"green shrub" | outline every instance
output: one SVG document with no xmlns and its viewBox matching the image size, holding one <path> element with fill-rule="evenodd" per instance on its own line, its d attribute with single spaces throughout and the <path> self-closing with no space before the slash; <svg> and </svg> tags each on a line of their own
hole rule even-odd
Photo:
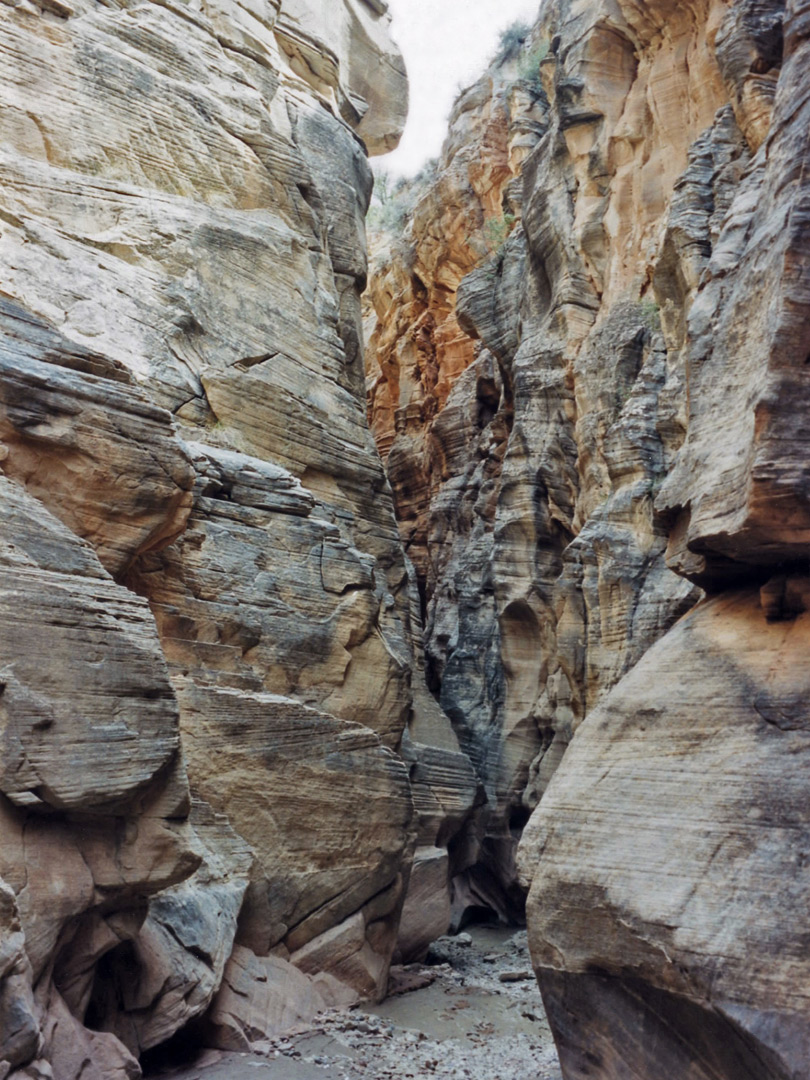
<svg viewBox="0 0 810 1080">
<path fill-rule="evenodd" d="M 499 217 L 488 218 L 483 227 L 484 239 L 488 254 L 500 254 L 515 224 L 516 219 L 513 213 L 508 212 Z"/>
<path fill-rule="evenodd" d="M 435 180 L 438 174 L 439 163 L 437 158 L 430 158 L 414 176 L 413 183 L 421 187 L 427 187 Z"/>
<path fill-rule="evenodd" d="M 402 178 L 395 180 L 383 169 L 375 172 L 375 183 L 367 218 L 368 228 L 393 233 L 400 232 L 404 227 L 411 213 L 416 200 L 416 192 L 412 183 Z"/>
<path fill-rule="evenodd" d="M 650 330 L 655 331 L 660 330 L 660 310 L 659 305 L 653 300 L 647 299 L 640 302 L 642 320 Z"/>
<path fill-rule="evenodd" d="M 550 46 L 548 41 L 542 41 L 532 49 L 524 51 L 518 59 L 518 79 L 531 84 L 538 90 L 542 89 L 541 65 L 548 55 Z"/>
<path fill-rule="evenodd" d="M 531 26 L 521 21 L 516 21 L 500 32 L 497 52 L 495 58 L 495 62 L 500 64 L 511 58 L 523 46 L 531 31 Z"/>
<path fill-rule="evenodd" d="M 407 224 L 418 201 L 438 176 L 438 161 L 430 158 L 412 179 L 401 177 L 395 180 L 383 169 L 375 169 L 375 183 L 367 218 L 367 225 L 371 229 L 394 234 L 402 232 Z"/>
</svg>

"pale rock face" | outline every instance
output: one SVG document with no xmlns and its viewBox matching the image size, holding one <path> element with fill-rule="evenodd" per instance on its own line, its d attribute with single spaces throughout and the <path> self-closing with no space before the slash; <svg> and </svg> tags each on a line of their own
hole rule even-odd
<svg viewBox="0 0 810 1080">
<path fill-rule="evenodd" d="M 391 251 L 389 265 L 373 278 L 368 368 L 370 419 L 392 483 L 402 535 L 426 598 L 426 650 L 429 678 L 485 786 L 491 810 L 476 818 L 478 852 L 457 888 L 458 906 L 486 904 L 506 915 L 519 915 L 524 900 L 513 867 L 516 840 L 582 718 L 699 594 L 665 567 L 666 529 L 652 502 L 683 438 L 683 376 L 660 333 L 657 304 L 639 298 L 674 209 L 673 188 L 689 161 L 689 148 L 728 98 L 710 44 L 724 9 L 677 11 L 671 33 L 660 34 L 660 18 L 638 19 L 609 5 L 548 6 L 523 52 L 494 67 L 457 101 L 437 176 L 418 199 L 407 238 L 411 253 Z M 739 177 L 727 162 L 738 144 L 724 128 L 728 153 L 718 150 L 707 180 L 713 198 Z M 676 105 L 690 101 L 686 124 Z"/>
<path fill-rule="evenodd" d="M 400 53 L 389 37 L 390 16 L 385 0 L 342 0 L 341 4 L 326 0 L 283 0 L 276 31 L 281 47 L 289 57 L 293 70 L 317 90 L 334 94 L 340 114 L 362 137 L 370 155 L 387 153 L 396 147 L 407 116 L 408 88 L 404 64 Z"/>
<path fill-rule="evenodd" d="M 807 598 L 804 467 L 801 368 L 807 351 L 805 270 L 808 259 L 801 223 L 808 194 L 797 164 L 806 126 L 808 28 L 803 5 L 738 4 L 728 13 L 716 37 L 718 62 L 729 84 L 736 124 L 721 110 L 711 131 L 695 144 L 672 214 L 655 280 L 668 341 L 678 345 L 689 387 L 685 442 L 656 502 L 670 522 L 669 558 L 678 571 L 720 593 L 677 624 L 584 721 L 524 836 L 521 857 L 527 879 L 535 879 L 527 904 L 532 952 L 567 1077 L 645 1075 L 770 1078 L 807 1076 L 810 1022 L 805 997 L 804 949 L 797 940 L 806 890 L 802 852 L 808 837 L 802 731 L 806 725 L 804 674 Z"/>
<path fill-rule="evenodd" d="M 210 1026 L 209 1040 L 220 1048 L 239 1052 L 268 1050 L 271 1036 L 309 1022 L 328 1005 L 312 981 L 285 960 L 277 956 L 258 957 L 245 947 L 236 946 L 228 962 L 222 987 L 207 1021 Z"/>
<path fill-rule="evenodd" d="M 397 747 L 409 708 L 410 645 L 394 622 L 399 639 L 389 640 L 378 630 L 392 599 L 375 558 L 343 539 L 339 526 L 315 514 L 315 498 L 287 471 L 252 457 L 198 444 L 189 444 L 200 472 L 194 509 L 185 532 L 176 544 L 142 558 L 126 579 L 130 587 L 150 599 L 169 661 L 187 673 L 196 669 L 200 681 L 283 694 L 295 694 L 308 703 L 376 729 L 389 746 Z"/>
<path fill-rule="evenodd" d="M 16 484 L 0 476 L 4 528 L 0 548 L 0 597 L 3 668 L 0 697 L 3 755 L 0 863 L 6 919 L 2 935 L 2 1035 L 6 1060 L 22 1065 L 40 1052 L 61 1077 L 75 1076 L 88 1053 L 97 1064 L 94 1076 L 138 1076 L 138 1065 L 115 1035 L 89 1032 L 81 1025 L 92 996 L 96 963 L 123 942 L 136 937 L 146 915 L 148 897 L 190 876 L 201 860 L 186 821 L 189 791 L 179 752 L 178 710 L 154 626 L 145 603 L 113 582 L 92 550 Z"/>
<path fill-rule="evenodd" d="M 125 368 L 66 339 L 16 305 L 0 299 L 0 441 L 4 446 L 4 475 L 21 483 L 78 535 L 90 541 L 108 571 L 118 576 L 141 552 L 168 544 L 184 529 L 191 507 L 194 470 L 177 442 L 169 413 L 154 405 Z"/>
<path fill-rule="evenodd" d="M 810 1023 L 806 994 L 808 960 L 802 937 L 807 918 L 808 872 L 803 854 L 810 839 L 807 791 L 807 654 L 810 619 L 805 608 L 810 591 L 805 577 L 787 580 L 794 603 L 792 613 L 769 621 L 757 589 L 733 590 L 698 606 L 662 639 L 584 722 L 525 833 L 521 850 L 528 874 L 535 874 L 528 907 L 532 956 L 555 1031 L 566 1077 L 579 1077 L 595 1066 L 597 1076 L 746 1077 L 807 1076 Z M 588 1011 L 586 1028 L 573 1021 Z"/>
<path fill-rule="evenodd" d="M 176 763 L 179 750 L 178 711 L 147 604 L 112 582 L 89 546 L 81 542 L 18 486 L 0 476 L 4 510 L 4 534 L 0 540 L 3 575 L 2 609 L 2 697 L 3 769 L 0 790 L 15 807 L 65 812 L 127 810 L 163 772 Z"/>
<path fill-rule="evenodd" d="M 319 713 L 288 697 L 195 685 L 194 681 L 177 679 L 184 739 L 193 789 L 214 805 L 250 844 L 256 856 L 239 922 L 239 942 L 261 957 L 280 947 L 282 955 L 311 975 L 323 970 L 369 998 L 384 994 L 404 885 L 403 869 L 408 865 L 413 805 L 404 765 L 369 729 Z M 333 927 L 341 927 L 349 917 L 358 920 L 359 939 L 354 953 L 371 950 L 351 968 L 329 949 L 323 949 L 318 964 L 304 963 L 305 949 L 312 950 Z"/>
<path fill-rule="evenodd" d="M 387 482 L 365 421 L 359 296 L 366 277 L 364 218 L 372 179 L 365 153 L 395 146 L 404 118 L 408 87 L 384 3 L 353 0 L 308 3 L 237 0 L 143 4 L 76 2 L 0 5 L 2 170 L 0 408 L 3 600 L 0 718 L 3 736 L 0 874 L 17 899 L 1 907 L 0 1044 L 8 1062 L 63 1079 L 138 1075 L 137 1056 L 211 1008 L 237 939 L 262 967 L 271 948 L 290 958 L 315 999 L 331 1002 L 383 994 L 415 841 L 412 789 L 397 750 L 414 705 L 414 585 L 400 543 Z M 436 827 L 446 844 L 476 795 L 456 748 L 454 794 Z"/>
<path fill-rule="evenodd" d="M 672 564 L 681 572 L 713 587 L 748 576 L 751 564 L 767 567 L 806 560 L 810 533 L 805 415 L 806 367 L 810 344 L 807 315 L 810 300 L 804 279 L 808 258 L 806 190 L 802 180 L 806 152 L 798 133 L 805 130 L 810 104 L 806 75 L 810 43 L 798 11 L 789 10 L 782 67 L 771 114 L 762 103 L 756 113 L 759 125 L 772 121 L 766 144 L 760 148 L 729 209 L 722 234 L 710 260 L 689 318 L 689 359 L 690 406 L 687 439 L 675 470 L 660 493 L 659 506 L 674 517 L 670 553 Z M 760 66 L 772 63 L 770 83 L 776 84 L 782 42 L 780 18 L 777 22 L 779 48 L 772 42 Z M 760 135 L 750 135 L 744 122 L 751 105 L 746 83 L 741 91 L 744 127 L 754 150 L 763 141 Z M 760 15 L 760 31 L 774 36 L 777 10 Z M 738 27 L 731 18 L 724 45 L 727 63 Z M 715 438 L 721 423 L 726 437 Z"/>
</svg>

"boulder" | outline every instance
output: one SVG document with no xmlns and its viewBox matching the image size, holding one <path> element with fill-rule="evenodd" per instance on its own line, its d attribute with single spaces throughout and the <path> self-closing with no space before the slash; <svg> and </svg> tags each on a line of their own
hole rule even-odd
<svg viewBox="0 0 810 1080">
<path fill-rule="evenodd" d="M 807 848 L 810 844 L 807 757 L 810 726 L 806 656 L 810 631 L 810 582 L 791 578 L 792 609 L 770 620 L 756 589 L 732 590 L 699 605 L 656 644 L 582 724 L 522 838 L 521 855 L 527 878 L 534 878 L 527 906 L 531 954 L 567 1078 L 596 1074 L 605 1080 L 629 1075 L 763 1080 L 808 1076 L 810 1017 L 804 992 L 809 975 L 803 932 L 808 892 Z"/>
</svg>

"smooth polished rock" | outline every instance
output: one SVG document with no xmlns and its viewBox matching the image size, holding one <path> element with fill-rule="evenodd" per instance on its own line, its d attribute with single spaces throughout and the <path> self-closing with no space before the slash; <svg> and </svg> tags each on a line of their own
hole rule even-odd
<svg viewBox="0 0 810 1080">
<path fill-rule="evenodd" d="M 123 366 L 70 341 L 19 306 L 0 298 L 0 441 L 4 445 L 3 473 L 18 481 L 78 535 L 90 542 L 107 570 L 119 576 L 140 553 L 170 543 L 184 529 L 191 507 L 195 472 L 177 440 L 170 414 L 154 405 Z"/>
<path fill-rule="evenodd" d="M 452 912 L 449 888 L 449 857 L 446 848 L 422 847 L 415 852 L 407 896 L 400 922 L 397 945 L 397 958 L 400 963 L 423 962 L 430 946 L 438 938 L 446 934 L 451 924 Z"/>
<path fill-rule="evenodd" d="M 269 1047 L 270 1041 L 298 1026 L 311 1023 L 317 1014 L 328 1006 L 311 980 L 286 960 L 274 955 L 258 957 L 245 947 L 237 945 L 228 961 L 223 984 L 208 1018 L 204 1037 L 207 1044 L 223 1050 L 258 1051 Z"/>
<path fill-rule="evenodd" d="M 4 510 L 4 528 L 0 543 L 0 650 L 3 657 L 1 707 L 4 752 L 0 791 L 18 807 L 57 811 L 126 811 L 151 782 L 173 762 L 179 751 L 178 710 L 147 603 L 118 586 L 106 573 L 90 547 L 64 527 L 19 486 L 0 476 L 0 495 Z"/>
<path fill-rule="evenodd" d="M 138 1076 L 136 1061 L 114 1034 L 89 1031 L 83 1024 L 97 970 L 108 954 L 140 932 L 148 897 L 191 876 L 201 860 L 188 824 L 189 786 L 179 758 L 178 709 L 148 607 L 107 575 L 90 545 L 73 534 L 20 486 L 0 475 L 4 527 L 0 545 L 0 579 L 6 614 L 0 620 L 4 664 L 0 705 L 4 747 L 1 811 L 0 874 L 13 892 L 11 938 L 3 931 L 2 955 L 18 934 L 20 948 L 5 966 L 0 994 L 4 1004 L 1 1032 L 18 1064 L 27 1066 L 40 1053 L 60 1077 L 77 1077 L 89 1058 L 97 1076 Z"/>
<path fill-rule="evenodd" d="M 291 698 L 263 693 L 201 686 L 189 679 L 176 679 L 191 784 L 250 844 L 256 856 L 239 922 L 237 941 L 262 957 L 281 945 L 293 964 L 310 974 L 326 972 L 369 998 L 383 994 L 406 882 L 402 871 L 411 864 L 413 805 L 405 767 L 371 730 L 316 711 Z M 350 919 L 364 963 L 350 963 L 323 944 L 323 937 Z"/>
<path fill-rule="evenodd" d="M 810 586 L 805 576 L 792 582 L 800 611 L 769 619 L 756 589 L 729 592 L 699 605 L 656 644 L 580 727 L 523 837 L 520 854 L 526 875 L 533 879 L 527 910 L 531 951 L 567 1077 L 581 1077 L 594 1068 L 605 1079 L 630 1075 L 767 1079 L 807 1075 L 810 1022 L 803 926 L 807 897 L 806 849 L 810 843 L 807 790 L 808 730 L 806 650 L 808 646 Z"/>
<path fill-rule="evenodd" d="M 0 499 L 3 503 L 0 726 L 5 747 L 0 778 L 0 871 L 16 894 L 30 974 L 8 974 L 2 992 L 15 1009 L 35 983 L 41 1047 L 23 1031 L 29 1075 L 137 1075 L 134 1055 L 167 1039 L 209 1007 L 223 976 L 249 879 L 252 890 L 242 933 L 299 950 L 358 916 L 369 961 L 359 978 L 371 996 L 384 984 L 411 859 L 412 799 L 397 748 L 412 707 L 414 586 L 400 544 L 385 477 L 365 423 L 359 296 L 367 275 L 363 220 L 372 183 L 366 153 L 395 146 L 403 124 L 408 85 L 382 2 L 241 0 L 76 2 L 0 5 L 0 129 L 3 296 L 0 306 Z M 251 816 L 244 800 L 232 826 L 215 815 L 239 802 L 223 776 L 210 822 L 193 813 L 168 663 L 202 721 L 184 736 L 196 779 L 218 788 L 203 754 L 193 751 L 229 712 L 253 734 L 234 754 L 266 823 L 272 801 L 285 828 L 267 830 L 250 875 Z M 300 771 L 322 821 L 315 834 L 287 803 L 280 762 Z M 283 696 L 288 725 L 271 737 L 261 732 L 270 688 Z M 314 772 L 338 794 L 343 832 L 311 780 Z M 365 840 L 358 815 L 364 805 L 375 825 Z"/>
</svg>

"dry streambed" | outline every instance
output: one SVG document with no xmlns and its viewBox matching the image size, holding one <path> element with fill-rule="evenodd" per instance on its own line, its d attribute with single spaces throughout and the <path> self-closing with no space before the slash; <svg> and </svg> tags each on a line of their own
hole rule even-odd
<svg viewBox="0 0 810 1080">
<path fill-rule="evenodd" d="M 193 1065 L 152 1075 L 174 1080 L 405 1080 L 412 1077 L 434 1077 L 446 1080 L 560 1080 L 558 1061 L 529 959 L 525 932 L 476 927 L 468 934 L 442 938 L 432 947 L 429 964 L 393 970 L 392 995 L 379 1006 L 362 1006 L 348 1011 L 323 1013 L 311 1027 L 275 1041 L 265 1056 L 204 1051 Z"/>
</svg>

